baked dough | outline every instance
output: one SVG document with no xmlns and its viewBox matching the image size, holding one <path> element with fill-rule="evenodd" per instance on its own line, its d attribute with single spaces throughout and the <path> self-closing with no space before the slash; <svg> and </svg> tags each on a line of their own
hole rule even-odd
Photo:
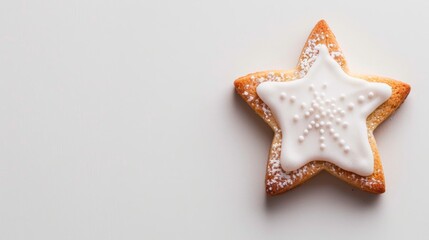
<svg viewBox="0 0 429 240">
<path fill-rule="evenodd" d="M 385 190 L 385 184 L 384 175 L 380 158 L 373 133 L 374 129 L 394 112 L 404 101 L 410 91 L 410 85 L 399 81 L 384 77 L 351 73 L 348 68 L 346 61 L 334 35 L 324 20 L 320 20 L 315 26 L 307 40 L 301 53 L 297 67 L 291 70 L 276 70 L 253 73 L 237 79 L 234 83 L 237 92 L 249 105 L 274 131 L 274 136 L 270 150 L 265 179 L 266 185 L 266 192 L 270 195 L 276 195 L 285 192 L 298 186 L 306 181 L 319 172 L 325 170 L 334 176 L 341 179 L 359 189 L 373 193 L 383 193 Z M 361 176 L 352 172 L 347 171 L 327 161 L 313 161 L 294 171 L 285 172 L 280 165 L 280 159 L 282 140 L 282 134 L 280 128 L 267 104 L 265 104 L 257 94 L 256 89 L 261 82 L 268 81 L 289 81 L 302 78 L 311 66 L 314 59 L 315 47 L 321 44 L 325 45 L 329 51 L 330 54 L 341 67 L 344 72 L 353 77 L 359 78 L 371 82 L 378 82 L 388 84 L 392 90 L 392 94 L 389 99 L 381 105 L 367 117 L 366 122 L 368 133 L 368 138 L 374 158 L 374 170 L 372 174 L 368 176 Z"/>
</svg>

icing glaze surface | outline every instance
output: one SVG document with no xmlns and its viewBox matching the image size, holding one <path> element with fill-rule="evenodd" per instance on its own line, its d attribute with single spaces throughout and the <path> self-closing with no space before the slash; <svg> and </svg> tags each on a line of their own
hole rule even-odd
<svg viewBox="0 0 429 240">
<path fill-rule="evenodd" d="M 281 166 L 286 172 L 296 170 L 308 163 L 315 160 L 321 160 L 333 163 L 345 170 L 353 172 L 362 176 L 367 176 L 372 174 L 374 170 L 374 157 L 368 139 L 368 132 L 366 124 L 366 119 L 374 110 L 391 96 L 392 90 L 389 85 L 382 83 L 373 83 L 347 75 L 329 53 L 325 45 L 318 45 L 316 48 L 319 52 L 315 61 L 305 76 L 300 79 L 284 82 L 262 82 L 257 88 L 257 94 L 268 106 L 271 110 L 282 131 L 282 141 L 280 161 Z"/>
</svg>

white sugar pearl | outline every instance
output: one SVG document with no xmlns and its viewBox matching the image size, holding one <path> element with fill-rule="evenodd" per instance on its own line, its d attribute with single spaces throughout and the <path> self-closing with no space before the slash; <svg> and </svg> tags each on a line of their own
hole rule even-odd
<svg viewBox="0 0 429 240">
<path fill-rule="evenodd" d="M 337 133 L 336 132 L 333 136 L 335 141 L 336 140 L 339 138 L 339 134 Z"/>
<path fill-rule="evenodd" d="M 316 128 L 319 128 L 320 126 L 319 122 L 318 124 L 317 122 L 315 125 Z"/>
<path fill-rule="evenodd" d="M 345 94 L 341 94 L 340 96 L 340 100 L 343 101 L 345 98 Z"/>
<path fill-rule="evenodd" d="M 374 97 L 374 93 L 373 92 L 369 92 L 368 94 L 368 98 L 371 99 Z"/>
<path fill-rule="evenodd" d="M 335 129 L 334 128 L 330 128 L 329 131 L 331 134 L 335 133 Z"/>
<path fill-rule="evenodd" d="M 313 125 L 315 124 L 315 121 L 311 121 L 310 124 Z"/>
<path fill-rule="evenodd" d="M 282 100 L 286 99 L 287 95 L 285 92 L 282 92 L 280 95 L 280 99 Z"/>
<path fill-rule="evenodd" d="M 348 109 L 351 110 L 353 110 L 354 106 L 354 104 L 353 103 L 349 103 L 348 105 Z"/>
<path fill-rule="evenodd" d="M 304 109 L 305 109 L 307 105 L 304 101 L 302 104 L 301 102 L 301 108 Z"/>
<path fill-rule="evenodd" d="M 320 115 L 316 114 L 315 116 L 315 120 L 316 118 L 317 120 L 320 119 Z"/>
<path fill-rule="evenodd" d="M 293 103 L 296 101 L 296 97 L 295 96 L 291 96 L 290 98 L 290 102 Z"/>
<path fill-rule="evenodd" d="M 366 98 L 362 95 L 358 96 L 358 101 L 359 103 L 363 103 L 365 99 Z"/>
<path fill-rule="evenodd" d="M 320 149 L 323 151 L 326 147 L 327 146 L 323 143 L 320 144 Z"/>
<path fill-rule="evenodd" d="M 299 142 L 303 142 L 304 140 L 304 135 L 303 137 L 302 135 L 298 137 Z"/>
<path fill-rule="evenodd" d="M 315 102 L 312 102 L 312 106 L 313 108 L 317 108 L 318 106 L 319 105 Z"/>
<path fill-rule="evenodd" d="M 332 124 L 332 122 L 328 121 L 327 123 L 326 121 L 326 126 L 330 127 Z"/>
<path fill-rule="evenodd" d="M 321 129 L 319 130 L 320 134 L 324 134 L 325 130 L 323 129 Z"/>
<path fill-rule="evenodd" d="M 342 124 L 343 129 L 344 128 L 347 128 L 348 126 L 348 122 L 344 121 Z"/>
<path fill-rule="evenodd" d="M 339 142 L 340 146 L 344 146 L 345 142 L 345 140 L 341 139 Z"/>
<path fill-rule="evenodd" d="M 348 146 L 344 146 L 344 152 L 347 153 L 350 151 L 350 147 Z"/>
<path fill-rule="evenodd" d="M 309 89 L 310 91 L 314 91 L 314 84 L 310 84 Z"/>
<path fill-rule="evenodd" d="M 319 138 L 320 142 L 324 142 L 325 141 L 325 137 L 323 136 L 322 136 Z"/>
<path fill-rule="evenodd" d="M 345 116 L 345 114 L 346 114 L 344 110 L 341 110 L 340 114 L 343 116 Z"/>
<path fill-rule="evenodd" d="M 308 135 L 309 132 L 308 129 L 305 129 L 303 132 L 305 136 Z"/>
<path fill-rule="evenodd" d="M 296 122 L 299 120 L 299 117 L 296 113 L 293 118 L 293 121 Z"/>
<path fill-rule="evenodd" d="M 341 123 L 341 118 L 337 118 L 336 121 L 337 124 Z"/>
<path fill-rule="evenodd" d="M 310 107 L 309 110 L 310 113 L 313 113 L 314 111 L 314 109 Z"/>
<path fill-rule="evenodd" d="M 327 88 L 327 83 L 325 81 L 322 85 L 322 88 L 325 89 Z"/>
<path fill-rule="evenodd" d="M 311 124 L 306 127 L 311 130 L 313 127 Z"/>
<path fill-rule="evenodd" d="M 310 112 L 307 111 L 304 113 L 305 117 L 309 117 L 310 116 Z"/>
<path fill-rule="evenodd" d="M 321 126 L 324 126 L 325 124 L 324 120 L 323 122 L 322 120 L 320 123 Z"/>
</svg>

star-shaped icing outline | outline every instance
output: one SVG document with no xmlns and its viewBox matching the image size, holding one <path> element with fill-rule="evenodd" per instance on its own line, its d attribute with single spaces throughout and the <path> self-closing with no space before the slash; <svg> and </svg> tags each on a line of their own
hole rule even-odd
<svg viewBox="0 0 429 240">
<path fill-rule="evenodd" d="M 296 68 L 291 70 L 280 70 L 266 71 L 250 74 L 235 80 L 234 84 L 237 92 L 249 105 L 274 131 L 274 137 L 270 150 L 265 179 L 266 183 L 266 192 L 270 195 L 276 195 L 285 192 L 298 186 L 306 181 L 321 171 L 325 170 L 334 176 L 343 180 L 355 187 L 368 192 L 377 193 L 383 193 L 385 190 L 385 184 L 384 175 L 380 158 L 373 132 L 377 126 L 389 117 L 405 100 L 411 89 L 409 85 L 399 81 L 384 77 L 369 75 L 355 74 L 350 72 L 347 63 L 332 31 L 324 20 L 320 20 L 313 29 L 308 38 L 299 58 L 298 64 Z M 302 78 L 307 72 L 316 58 L 318 53 L 315 47 L 320 44 L 326 45 L 330 53 L 342 68 L 348 75 L 372 82 L 387 83 L 392 89 L 392 96 L 367 117 L 368 138 L 374 157 L 374 171 L 372 175 L 365 177 L 342 169 L 328 162 L 322 161 L 313 161 L 294 171 L 286 173 L 280 166 L 280 159 L 282 135 L 281 130 L 269 108 L 258 96 L 256 92 L 256 88 L 261 82 L 268 81 L 288 81 Z"/>
</svg>

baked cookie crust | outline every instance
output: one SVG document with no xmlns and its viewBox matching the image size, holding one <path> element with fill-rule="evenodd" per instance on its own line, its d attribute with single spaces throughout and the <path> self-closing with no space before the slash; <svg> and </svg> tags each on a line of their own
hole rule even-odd
<svg viewBox="0 0 429 240">
<path fill-rule="evenodd" d="M 385 180 L 381 161 L 374 136 L 373 131 L 397 109 L 403 103 L 410 91 L 410 86 L 403 82 L 388 78 L 379 76 L 357 74 L 350 72 L 346 61 L 333 33 L 325 21 L 321 20 L 316 25 L 310 34 L 301 53 L 297 66 L 293 69 L 289 70 L 273 70 L 253 73 L 237 79 L 234 83 L 236 91 L 261 118 L 271 127 L 274 132 L 274 136 L 269 153 L 266 171 L 265 183 L 267 194 L 272 195 L 283 193 L 300 185 L 318 173 L 323 170 L 361 190 L 373 193 L 381 193 L 385 192 Z M 366 122 L 369 142 L 374 156 L 374 171 L 372 175 L 368 176 L 361 176 L 340 168 L 333 164 L 325 161 L 313 161 L 294 171 L 289 172 L 285 172 L 280 165 L 280 160 L 282 137 L 282 132 L 270 109 L 259 97 L 256 92 L 256 89 L 260 83 L 268 81 L 284 82 L 302 78 L 310 68 L 315 60 L 318 53 L 316 46 L 322 44 L 328 48 L 330 54 L 348 75 L 372 82 L 387 83 L 392 89 L 392 94 L 389 99 L 368 116 Z"/>
</svg>

